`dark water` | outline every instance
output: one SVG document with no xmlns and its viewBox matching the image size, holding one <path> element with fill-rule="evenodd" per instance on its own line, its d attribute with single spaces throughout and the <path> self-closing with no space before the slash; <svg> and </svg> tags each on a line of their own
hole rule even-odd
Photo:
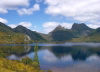
<svg viewBox="0 0 100 72">
<path fill-rule="evenodd" d="M 40 63 L 40 68 L 43 70 L 52 70 L 54 72 L 100 72 L 100 43 L 67 43 L 65 44 L 38 44 L 38 50 L 37 55 L 38 53 L 38 59 Z M 6 48 L 8 49 L 12 47 L 13 48 L 9 51 L 7 50 L 5 51 L 9 53 L 10 54 L 6 57 L 9 59 L 14 60 L 20 60 L 25 57 L 30 57 L 28 58 L 34 59 L 35 52 L 34 51 L 35 44 L 30 44 L 28 45 L 17 45 L 19 46 L 15 45 L 5 46 L 0 46 L 0 48 Z"/>
</svg>

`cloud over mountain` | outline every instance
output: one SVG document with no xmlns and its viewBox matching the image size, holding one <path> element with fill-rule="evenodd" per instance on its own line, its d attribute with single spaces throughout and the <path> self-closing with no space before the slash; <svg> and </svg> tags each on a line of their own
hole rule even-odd
<svg viewBox="0 0 100 72">
<path fill-rule="evenodd" d="M 55 22 L 47 22 L 43 24 L 44 32 L 45 33 L 51 32 L 53 30 L 59 25 L 60 25 L 66 28 L 70 29 L 72 26 L 73 25 L 69 23 L 65 23 Z"/>
<path fill-rule="evenodd" d="M 45 0 L 45 4 L 48 5 L 48 6 L 45 11 L 45 13 L 55 16 L 59 15 L 63 16 L 67 18 L 70 18 L 74 20 L 82 22 L 86 22 L 90 24 L 93 24 L 98 23 L 95 25 L 100 25 L 99 21 L 100 19 L 100 0 Z"/>
<path fill-rule="evenodd" d="M 6 19 L 2 18 L 0 18 L 0 22 L 4 23 L 8 23 L 8 21 Z"/>
</svg>

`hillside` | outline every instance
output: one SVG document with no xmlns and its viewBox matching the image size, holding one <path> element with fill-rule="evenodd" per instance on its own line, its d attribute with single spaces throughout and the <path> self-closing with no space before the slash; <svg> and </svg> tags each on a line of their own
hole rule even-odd
<svg viewBox="0 0 100 72">
<path fill-rule="evenodd" d="M 31 42 L 31 41 L 28 35 L 20 33 L 18 33 L 14 32 L 14 30 L 8 26 L 3 23 L 0 22 L 0 44 L 22 44 Z"/>
<path fill-rule="evenodd" d="M 15 28 L 14 29 L 15 32 L 22 33 L 27 35 L 33 40 L 41 41 L 45 41 L 45 39 L 38 33 L 34 31 L 32 31 L 28 29 L 27 28 L 20 25 Z"/>
<path fill-rule="evenodd" d="M 0 22 L 0 32 L 5 32 L 10 33 L 14 33 L 13 29 L 3 23 Z"/>
<path fill-rule="evenodd" d="M 32 31 L 20 25 L 17 27 L 13 29 L 5 24 L 0 22 L 0 44 L 17 44 L 30 43 L 36 40 L 39 41 L 46 41 L 40 34 L 34 31 Z"/>
<path fill-rule="evenodd" d="M 83 23 L 77 24 L 79 23 L 75 23 L 73 24 L 71 29 L 67 29 L 63 27 L 60 25 L 59 25 L 52 31 L 48 34 L 41 34 L 44 38 L 48 40 L 48 42 L 100 42 L 100 37 L 99 39 L 100 35 L 100 28 L 96 29 L 93 29 L 87 26 L 87 25 Z"/>
<path fill-rule="evenodd" d="M 17 33 L 9 34 L 5 32 L 0 32 L 0 44 L 25 44 L 31 42 L 30 38 L 26 35 L 24 34 Z"/>
<path fill-rule="evenodd" d="M 94 30 L 94 32 L 93 32 L 89 35 L 84 37 L 76 38 L 74 38 L 70 41 L 73 42 L 100 42 L 100 28 L 96 28 L 98 29 Z"/>
<path fill-rule="evenodd" d="M 45 72 L 45 71 L 41 70 L 37 68 L 34 68 L 36 67 L 28 64 L 27 65 L 23 63 L 18 61 L 8 60 L 4 58 L 0 58 L 0 72 Z M 46 72 L 50 72 L 51 71 L 47 71 Z"/>
<path fill-rule="evenodd" d="M 67 29 L 63 27 L 60 25 L 57 26 L 54 30 L 47 34 L 39 33 L 35 31 L 31 31 L 31 30 L 26 28 L 26 27 L 20 25 L 13 29 L 6 25 L 0 22 L 0 44 L 12 44 L 10 43 L 18 44 L 29 43 L 34 41 L 43 42 L 100 42 L 100 37 L 99 39 L 100 35 L 100 28 L 96 29 L 89 28 L 86 24 L 82 23 L 78 24 L 79 23 L 75 23 L 73 24 L 71 29 Z"/>
<path fill-rule="evenodd" d="M 71 30 L 65 29 L 65 28 L 61 26 L 57 26 L 53 31 L 49 33 L 49 34 L 52 39 L 52 41 L 61 41 L 62 42 L 72 39 L 74 36 Z"/>
</svg>

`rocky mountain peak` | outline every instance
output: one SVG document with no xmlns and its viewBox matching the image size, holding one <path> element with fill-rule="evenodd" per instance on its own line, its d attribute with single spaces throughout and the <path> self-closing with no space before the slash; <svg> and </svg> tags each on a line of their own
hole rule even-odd
<svg viewBox="0 0 100 72">
<path fill-rule="evenodd" d="M 60 25 L 58 25 L 54 30 L 54 31 L 61 30 L 65 30 L 65 28 Z"/>
<path fill-rule="evenodd" d="M 74 23 L 71 29 L 74 30 L 88 30 L 92 28 L 89 28 L 86 24 L 82 23 L 78 24 L 79 23 Z"/>
</svg>

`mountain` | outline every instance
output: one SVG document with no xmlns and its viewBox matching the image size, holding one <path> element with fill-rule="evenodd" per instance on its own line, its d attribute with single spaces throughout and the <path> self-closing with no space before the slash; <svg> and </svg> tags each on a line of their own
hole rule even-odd
<svg viewBox="0 0 100 72">
<path fill-rule="evenodd" d="M 23 44 L 30 43 L 31 40 L 30 40 L 29 36 L 28 36 L 24 34 L 18 33 L 14 33 L 8 34 L 5 32 L 0 32 L 0 44 Z"/>
<path fill-rule="evenodd" d="M 8 33 L 13 33 L 13 29 L 8 26 L 5 24 L 0 22 L 0 32 L 8 32 L 6 33 L 10 32 Z"/>
<path fill-rule="evenodd" d="M 65 41 L 69 42 L 67 41 L 74 42 L 100 42 L 100 28 L 94 29 L 90 28 L 86 25 L 84 23 L 78 24 L 79 23 L 74 23 L 71 29 L 67 29 L 63 27 L 60 25 L 59 25 L 52 31 L 48 34 L 44 34 L 36 32 L 37 31 L 32 31 L 29 29 L 27 29 L 27 28 L 20 25 L 13 29 L 5 24 L 0 22 L 0 44 L 7 43 L 5 44 L 14 43 L 18 43 L 22 44 L 20 43 L 25 43 L 26 39 L 28 42 L 32 40 L 36 41 L 45 42 L 43 41 L 52 42 L 67 42 Z"/>
<path fill-rule="evenodd" d="M 25 34 L 13 32 L 15 31 L 10 27 L 5 24 L 0 22 L 0 44 L 21 44 L 25 43 L 30 42 L 30 40 L 29 36 L 28 36 Z"/>
<path fill-rule="evenodd" d="M 75 23 L 73 24 L 71 29 L 67 29 L 63 27 L 60 25 L 59 25 L 51 32 L 47 35 L 43 36 L 50 39 L 53 39 L 50 41 L 68 41 L 74 38 L 78 38 L 87 36 L 94 32 L 94 29 L 90 28 L 85 24 L 84 23 L 78 24 L 79 23 Z"/>
<path fill-rule="evenodd" d="M 100 27 L 96 29 L 93 33 L 97 33 L 100 34 Z"/>
<path fill-rule="evenodd" d="M 76 36 L 77 37 L 83 36 L 87 36 L 94 30 L 90 28 L 86 25 L 87 24 L 81 23 L 81 24 L 75 23 L 73 24 L 71 29 Z"/>
<path fill-rule="evenodd" d="M 97 30 L 93 30 L 95 31 L 91 33 L 88 37 L 90 37 L 90 41 L 91 40 L 95 42 L 100 42 L 100 28 L 95 29 Z"/>
<path fill-rule="evenodd" d="M 66 29 L 63 27 L 59 25 L 60 26 L 58 26 L 51 32 L 49 34 L 52 39 L 52 41 L 62 41 L 60 42 L 64 41 L 67 41 L 73 38 L 74 36 L 71 30 Z"/>
<path fill-rule="evenodd" d="M 28 29 L 27 28 L 20 25 L 15 28 L 14 29 L 15 32 L 22 33 L 27 35 L 33 40 L 44 41 L 45 39 L 38 33 L 34 31 L 32 31 Z"/>
<path fill-rule="evenodd" d="M 52 32 L 59 30 L 67 30 L 65 28 L 60 25 L 58 25 Z"/>
<path fill-rule="evenodd" d="M 48 34 L 39 33 L 47 42 L 51 42 L 52 40 L 51 36 Z"/>
<path fill-rule="evenodd" d="M 100 28 L 96 28 L 98 29 L 95 29 L 92 33 L 87 36 L 82 37 L 78 38 L 74 38 L 70 41 L 73 42 L 100 42 Z"/>
<path fill-rule="evenodd" d="M 45 37 L 45 38 L 50 40 L 51 38 L 51 41 L 58 42 L 63 42 L 67 41 L 74 42 L 100 42 L 100 37 L 99 39 L 100 35 L 100 28 L 96 29 L 89 28 L 86 24 L 82 23 L 81 24 L 75 23 L 73 24 L 71 29 L 67 29 L 61 26 L 62 25 L 57 26 L 54 30 L 47 35 L 42 36 Z"/>
</svg>

